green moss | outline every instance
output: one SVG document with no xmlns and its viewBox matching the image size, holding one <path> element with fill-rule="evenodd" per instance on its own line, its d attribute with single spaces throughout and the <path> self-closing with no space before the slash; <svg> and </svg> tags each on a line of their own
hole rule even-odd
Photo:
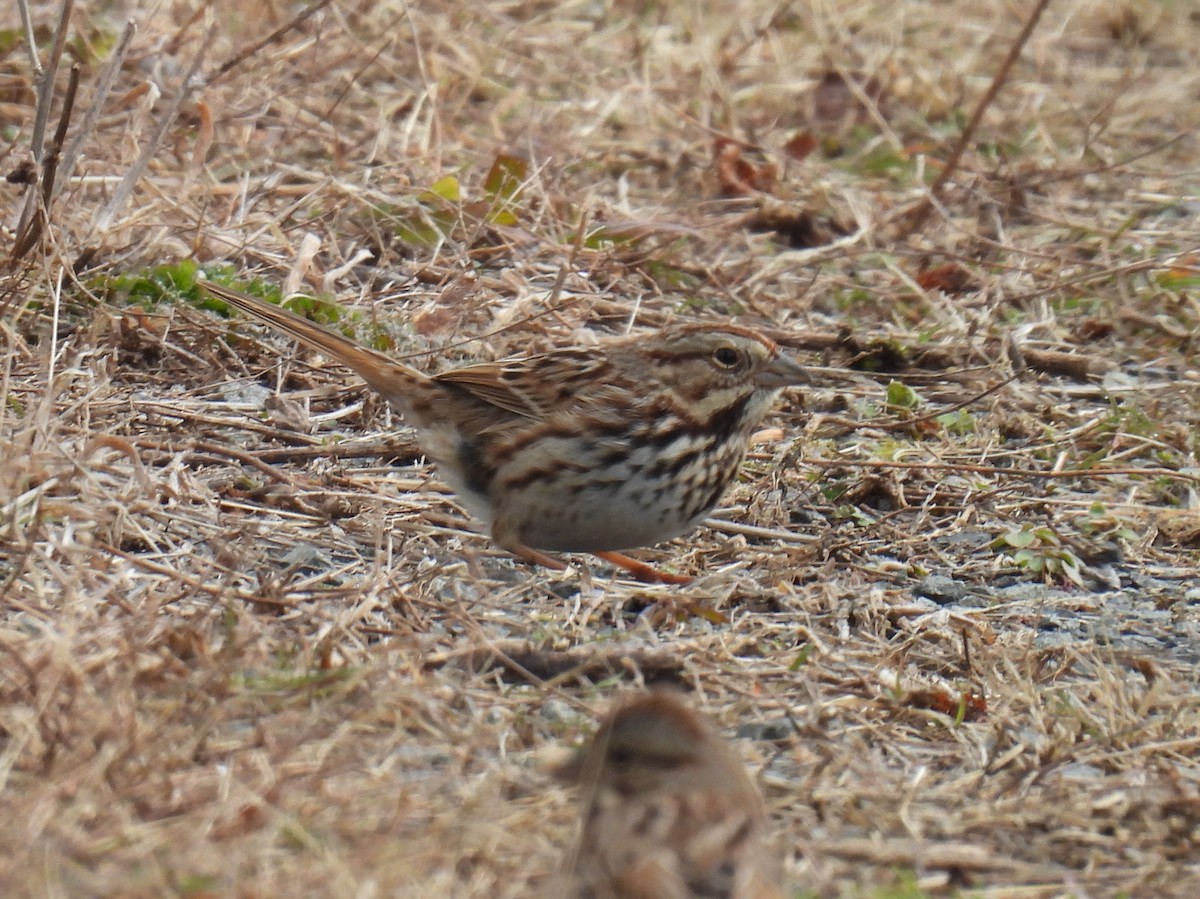
<svg viewBox="0 0 1200 899">
<path fill-rule="evenodd" d="M 117 307 L 134 306 L 153 308 L 162 303 L 183 303 L 228 317 L 232 311 L 227 304 L 202 292 L 197 285 L 198 277 L 203 271 L 212 282 L 236 288 L 274 303 L 281 302 L 281 293 L 279 288 L 258 279 L 242 282 L 233 280 L 237 270 L 230 266 L 209 267 L 203 270 L 195 260 L 186 259 L 140 271 L 115 274 L 107 273 L 98 275 L 87 282 L 86 286 L 104 301 Z"/>
</svg>

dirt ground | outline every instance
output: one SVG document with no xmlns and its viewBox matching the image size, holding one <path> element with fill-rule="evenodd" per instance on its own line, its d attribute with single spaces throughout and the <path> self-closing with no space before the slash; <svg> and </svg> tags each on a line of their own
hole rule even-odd
<svg viewBox="0 0 1200 899">
<path fill-rule="evenodd" d="M 333 0 L 300 19 L 301 4 L 118 0 L 75 7 L 47 123 L 38 124 L 37 77 L 15 3 L 0 12 L 4 264 L 0 279 L 0 894 L 6 897 L 530 897 L 545 889 L 576 833 L 577 799 L 547 775 L 554 758 L 586 736 L 614 697 L 650 683 L 679 685 L 720 726 L 762 787 L 794 897 L 1194 897 L 1200 895 L 1200 467 L 1196 460 L 1200 414 L 1200 11 L 1176 0 L 1058 0 L 1042 16 L 926 215 L 913 216 L 1016 42 L 1032 2 L 638 3 Z M 400 421 L 352 375 L 197 294 L 198 271 L 271 297 L 300 292 L 324 301 L 296 307 L 424 370 L 650 328 L 672 318 L 732 320 L 765 330 L 816 372 L 816 385 L 785 394 L 722 506 L 704 527 L 637 557 L 696 579 L 687 586 L 642 585 L 585 556 L 558 572 L 515 561 L 474 530 Z M 58 5 L 28 5 L 41 64 L 51 60 Z M 55 146 L 59 176 L 40 206 L 31 152 Z M 72 64 L 80 78 L 65 141 L 54 141 Z"/>
</svg>

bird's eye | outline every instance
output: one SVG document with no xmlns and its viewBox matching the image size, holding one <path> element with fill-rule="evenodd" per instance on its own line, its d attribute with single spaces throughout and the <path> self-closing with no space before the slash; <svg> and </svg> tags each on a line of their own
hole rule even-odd
<svg viewBox="0 0 1200 899">
<path fill-rule="evenodd" d="M 721 347 L 716 350 L 713 355 L 714 360 L 719 367 L 726 369 L 734 369 L 739 363 L 740 357 L 737 351 L 730 347 Z"/>
</svg>

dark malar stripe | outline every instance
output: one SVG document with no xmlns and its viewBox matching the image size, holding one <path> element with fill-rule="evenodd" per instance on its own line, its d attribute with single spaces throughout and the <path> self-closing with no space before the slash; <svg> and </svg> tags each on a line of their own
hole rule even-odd
<svg viewBox="0 0 1200 899">
<path fill-rule="evenodd" d="M 712 437 L 708 445 L 718 445 L 725 442 L 744 427 L 745 409 L 754 394 L 747 393 L 706 419 L 699 419 L 671 407 L 660 408 L 653 417 L 656 425 L 665 420 L 671 420 L 671 427 L 657 427 L 636 432 L 636 439 L 639 444 L 664 449 L 680 437 Z"/>
<path fill-rule="evenodd" d="M 681 435 L 711 437 L 711 444 L 719 445 L 727 441 L 740 431 L 745 430 L 745 412 L 753 394 L 747 393 L 705 419 L 698 419 L 687 416 L 674 415 L 677 420 L 677 429 L 667 430 L 652 435 L 651 443 L 658 447 L 665 447 Z"/>
</svg>

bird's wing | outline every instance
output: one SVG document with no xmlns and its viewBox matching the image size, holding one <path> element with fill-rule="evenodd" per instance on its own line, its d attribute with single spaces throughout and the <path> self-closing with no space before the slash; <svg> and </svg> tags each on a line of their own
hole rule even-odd
<svg viewBox="0 0 1200 899">
<path fill-rule="evenodd" d="M 523 358 L 471 365 L 434 375 L 434 380 L 460 387 L 482 400 L 502 409 L 528 418 L 542 420 L 557 412 L 588 402 L 591 395 L 604 390 L 608 386 L 603 370 L 608 363 L 601 353 L 588 349 L 569 348 Z"/>
</svg>

